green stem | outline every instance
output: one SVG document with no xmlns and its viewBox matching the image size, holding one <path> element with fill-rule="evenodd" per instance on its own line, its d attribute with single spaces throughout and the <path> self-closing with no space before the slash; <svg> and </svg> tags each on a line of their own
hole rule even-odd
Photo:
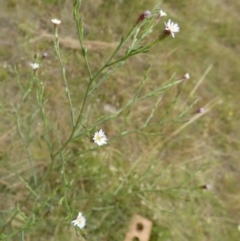
<svg viewBox="0 0 240 241">
<path fill-rule="evenodd" d="M 106 65 L 107 67 L 111 66 L 117 63 L 125 60 L 132 56 L 142 53 L 145 53 L 149 51 L 151 47 L 157 43 L 158 42 L 160 41 L 157 39 L 150 44 L 142 48 L 138 48 L 140 49 L 130 51 L 128 54 L 122 57 L 117 60 L 110 63 L 109 64 L 110 60 Z"/>
<path fill-rule="evenodd" d="M 66 94 L 69 102 L 70 108 L 70 113 L 72 126 L 75 126 L 74 111 L 72 103 L 71 95 L 69 89 L 68 83 L 66 77 L 66 70 L 65 65 L 64 65 L 61 57 L 59 44 L 59 40 L 57 32 L 57 28 L 56 27 L 55 34 L 55 41 L 54 45 L 56 54 L 60 63 L 61 67 L 62 74 L 66 90 Z"/>
<path fill-rule="evenodd" d="M 32 155 L 29 149 L 29 143 L 25 140 L 23 135 L 21 131 L 20 120 L 20 113 L 19 113 L 23 103 L 26 98 L 30 93 L 32 89 L 33 82 L 31 80 L 31 82 L 28 89 L 27 90 L 24 94 L 19 105 L 18 110 L 17 108 L 16 119 L 16 124 L 18 133 L 25 147 L 27 152 L 28 158 L 30 164 L 33 177 L 35 186 L 37 185 L 37 175 L 34 167 Z M 34 80 L 36 77 L 37 76 L 34 76 Z"/>
<path fill-rule="evenodd" d="M 113 53 L 109 58 L 105 64 L 100 68 L 94 76 L 92 76 L 87 59 L 85 50 L 83 50 L 83 56 L 88 69 L 89 78 L 89 82 L 81 105 L 79 114 L 71 133 L 69 137 L 65 143 L 62 146 L 53 156 L 54 159 L 71 141 L 78 126 L 82 119 L 83 113 L 90 90 L 90 88 L 93 82 L 103 71 L 105 69 L 109 66 L 111 66 L 109 64 L 122 47 L 128 40 L 133 34 L 136 30 L 134 26 L 128 33 L 125 38 L 122 38 L 118 46 Z M 76 22 L 78 30 L 78 35 L 80 43 L 82 49 L 84 49 L 83 44 L 83 35 L 82 24 L 80 24 L 79 16 L 79 12 L 80 4 L 77 3 L 74 10 L 74 18 Z"/>
</svg>

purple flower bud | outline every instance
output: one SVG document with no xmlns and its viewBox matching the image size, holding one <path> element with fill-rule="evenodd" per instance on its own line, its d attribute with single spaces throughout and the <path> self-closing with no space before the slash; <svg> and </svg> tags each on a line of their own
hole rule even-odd
<svg viewBox="0 0 240 241">
<path fill-rule="evenodd" d="M 204 113 L 205 111 L 206 110 L 202 107 L 198 109 L 197 109 L 196 113 Z"/>
<path fill-rule="evenodd" d="M 48 57 L 48 53 L 46 52 L 45 51 L 42 55 L 42 59 L 47 58 Z"/>
<path fill-rule="evenodd" d="M 206 184 L 199 187 L 202 189 L 210 190 L 211 188 L 212 187 L 208 184 Z"/>
<path fill-rule="evenodd" d="M 141 22 L 145 19 L 149 17 L 151 15 L 151 11 L 147 10 L 143 12 L 139 17 L 136 23 L 137 24 Z"/>
</svg>

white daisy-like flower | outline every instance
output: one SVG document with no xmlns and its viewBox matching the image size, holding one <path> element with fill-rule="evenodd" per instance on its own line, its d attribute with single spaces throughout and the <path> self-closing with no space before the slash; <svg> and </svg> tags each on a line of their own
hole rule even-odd
<svg viewBox="0 0 240 241">
<path fill-rule="evenodd" d="M 84 228 L 86 224 L 86 220 L 82 213 L 80 212 L 79 211 L 77 218 L 78 219 L 73 220 L 72 223 L 73 226 L 77 226 L 78 228 L 82 229 Z"/>
<path fill-rule="evenodd" d="M 37 63 L 31 63 L 30 66 L 31 66 L 33 70 L 37 70 L 39 68 L 39 64 Z"/>
<path fill-rule="evenodd" d="M 185 79 L 189 79 L 190 77 L 189 73 L 186 73 L 184 76 Z"/>
<path fill-rule="evenodd" d="M 51 20 L 54 25 L 57 25 L 61 24 L 61 20 L 57 19 L 51 19 Z"/>
<path fill-rule="evenodd" d="M 179 25 L 178 27 L 178 24 L 173 22 L 169 19 L 167 23 L 165 23 L 165 27 L 166 25 L 165 31 L 166 31 L 170 34 L 171 34 L 174 39 L 175 35 L 173 34 L 180 31 Z"/>
<path fill-rule="evenodd" d="M 103 131 L 102 129 L 97 132 L 95 132 L 93 139 L 94 143 L 95 143 L 100 146 L 105 145 L 103 144 L 107 144 L 107 137 Z"/>
<path fill-rule="evenodd" d="M 166 12 L 165 12 L 161 10 L 160 9 L 159 16 L 160 17 L 162 17 L 167 16 Z"/>
</svg>

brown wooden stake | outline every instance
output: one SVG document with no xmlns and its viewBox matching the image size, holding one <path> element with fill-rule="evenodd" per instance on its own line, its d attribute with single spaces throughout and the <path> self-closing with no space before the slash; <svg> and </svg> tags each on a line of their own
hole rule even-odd
<svg viewBox="0 0 240 241">
<path fill-rule="evenodd" d="M 149 220 L 139 215 L 134 215 L 130 223 L 128 231 L 124 240 L 125 241 L 147 241 L 151 238 L 150 237 L 152 226 L 152 222 Z"/>
</svg>

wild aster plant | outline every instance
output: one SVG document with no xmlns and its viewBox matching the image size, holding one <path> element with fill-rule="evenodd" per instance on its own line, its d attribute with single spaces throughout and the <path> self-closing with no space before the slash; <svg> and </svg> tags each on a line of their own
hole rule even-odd
<svg viewBox="0 0 240 241">
<path fill-rule="evenodd" d="M 116 68 L 124 63 L 124 61 L 134 55 L 148 52 L 153 45 L 158 42 L 159 39 L 146 46 L 142 46 L 141 40 L 142 40 L 152 32 L 153 25 L 155 27 L 154 20 L 158 17 L 163 17 L 167 15 L 164 11 L 158 9 L 154 12 L 154 19 L 152 13 L 148 10 L 142 13 L 137 20 L 137 24 L 142 22 L 145 18 L 150 18 L 142 35 L 138 36 L 141 25 L 135 26 L 122 38 L 117 48 L 102 67 L 95 73 L 91 69 L 90 63 L 88 61 L 87 49 L 83 43 L 84 34 L 83 27 L 82 18 L 79 17 L 80 0 L 75 2 L 74 17 L 77 25 L 79 40 L 81 47 L 82 53 L 86 66 L 89 77 L 89 84 L 81 105 L 78 117 L 75 118 L 70 92 L 67 81 L 64 61 L 61 58 L 57 31 L 58 25 L 61 25 L 61 20 L 53 19 L 50 21 L 54 24 L 55 32 L 55 48 L 62 70 L 63 79 L 65 86 L 71 115 L 72 127 L 72 133 L 69 138 L 65 141 L 59 149 L 55 151 L 48 135 L 48 124 L 43 103 L 43 94 L 44 89 L 38 84 L 38 101 L 43 118 L 43 122 L 45 126 L 46 132 L 45 138 L 49 147 L 51 161 L 51 165 L 48 172 L 45 177 L 46 181 L 54 167 L 54 159 L 59 156 L 62 156 L 62 152 L 78 133 L 77 132 L 79 126 L 83 125 L 84 110 L 86 105 L 88 96 L 91 94 L 95 87 L 91 87 L 94 82 L 103 83 L 101 77 L 104 71 L 109 67 Z M 144 96 L 139 97 L 138 95 L 147 77 L 147 74 L 146 77 L 140 86 L 139 91 L 132 100 L 120 108 L 122 109 L 113 116 L 116 117 L 126 109 L 131 107 L 132 104 L 138 100 L 156 96 L 163 93 L 163 89 L 161 86 Z M 179 32 L 179 27 L 177 23 L 174 23 L 169 20 L 165 25 L 165 29 L 162 36 L 166 37 L 170 35 L 174 38 L 176 32 Z M 101 129 L 95 133 L 92 139 L 93 139 L 94 143 L 100 146 L 107 144 L 107 137 L 103 130 Z M 79 229 L 83 229 L 86 224 L 86 219 L 81 212 L 79 212 L 77 218 L 71 222 L 73 226 L 77 226 Z M 129 43 L 129 42 L 133 37 L 133 43 L 130 47 L 125 56 L 119 58 L 117 53 Z M 154 112 L 157 107 L 158 102 L 155 107 L 153 107 L 152 112 L 147 119 L 141 130 L 148 126 L 149 122 L 153 116 Z M 39 63 L 32 63 L 31 66 L 35 72 L 39 67 Z M 65 172 L 64 174 L 64 185 L 69 186 L 67 178 L 65 180 Z M 169 88 L 178 82 L 174 82 L 169 84 Z M 187 79 L 190 77 L 188 73 L 183 77 Z M 120 187 L 115 193 L 117 193 L 122 188 Z M 65 160 L 63 160 L 63 168 L 65 164 Z M 65 198 L 67 206 L 68 208 L 67 198 Z M 104 78 L 108 75 L 103 74 Z M 35 174 L 33 169 L 33 171 L 33 177 Z M 46 53 L 44 57 L 47 57 Z"/>
</svg>

